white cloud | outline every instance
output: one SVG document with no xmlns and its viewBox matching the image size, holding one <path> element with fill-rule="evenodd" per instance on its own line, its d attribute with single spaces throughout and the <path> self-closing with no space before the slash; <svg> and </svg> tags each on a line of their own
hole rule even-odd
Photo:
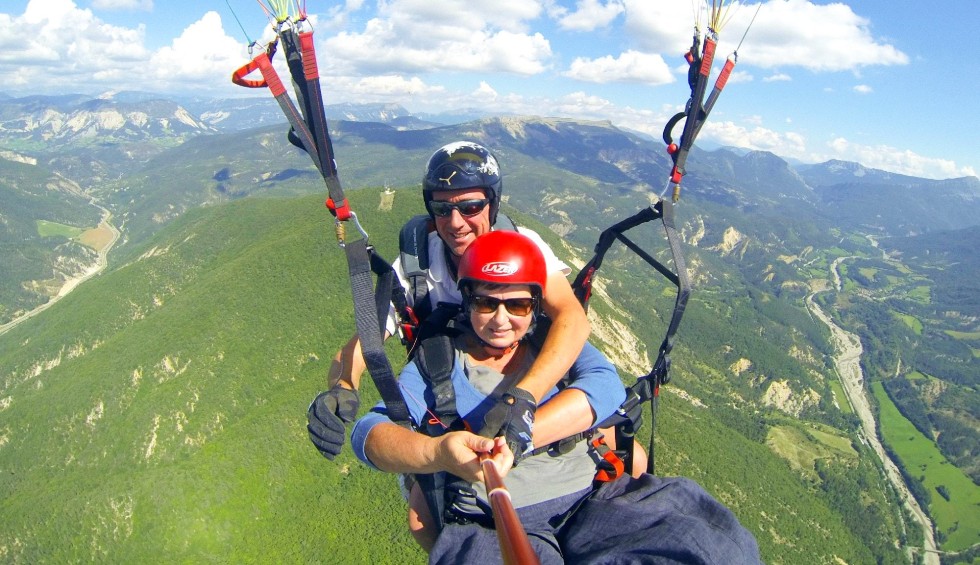
<svg viewBox="0 0 980 565">
<path fill-rule="evenodd" d="M 904 150 L 884 145 L 871 146 L 851 143 L 843 137 L 839 137 L 826 144 L 834 158 L 858 162 L 867 167 L 874 168 L 896 173 L 925 178 L 940 179 L 965 176 L 976 176 L 977 172 L 970 166 L 959 167 L 953 160 L 923 156 L 909 150 Z"/>
<path fill-rule="evenodd" d="M 851 7 L 841 2 L 819 4 L 806 0 L 769 0 L 763 4 L 750 28 L 750 23 L 760 4 L 732 3 L 728 21 L 718 33 L 718 53 L 728 53 L 735 49 L 748 29 L 746 40 L 739 50 L 740 61 L 763 68 L 801 67 L 815 71 L 831 71 L 854 70 L 873 65 L 905 65 L 910 59 L 895 47 L 873 37 L 868 20 L 855 14 Z M 691 46 L 695 15 L 694 2 L 635 0 L 623 0 L 626 17 L 625 29 L 631 42 L 646 52 L 681 55 Z M 699 15 L 702 26 L 708 17 L 703 13 Z"/>
<path fill-rule="evenodd" d="M 230 90 L 230 73 L 246 61 L 244 45 L 224 33 L 218 12 L 209 12 L 190 26 L 168 46 L 153 52 L 145 46 L 145 29 L 143 25 L 132 28 L 110 25 L 96 17 L 91 10 L 78 8 L 72 0 L 31 0 L 22 16 L 0 15 L 0 68 L 7 89 L 34 92 L 87 92 L 99 90 L 187 91 Z M 114 2 L 115 7 L 125 7 L 122 2 Z M 23 34 L 24 29 L 32 30 L 31 34 Z"/>
<path fill-rule="evenodd" d="M 785 73 L 775 73 L 762 79 L 764 83 L 765 82 L 787 82 L 792 81 L 792 77 Z"/>
<path fill-rule="evenodd" d="M 753 82 L 755 78 L 750 73 L 736 70 L 732 72 L 728 80 L 727 84 L 737 84 Z"/>
<path fill-rule="evenodd" d="M 713 121 L 709 120 L 705 124 L 698 139 L 702 140 L 709 139 L 723 145 L 739 147 L 745 149 L 769 151 L 782 157 L 803 158 L 807 155 L 805 138 L 800 134 L 793 132 L 779 132 L 757 125 L 751 128 L 747 128 L 730 121 Z"/>
<path fill-rule="evenodd" d="M 527 23 L 540 15 L 541 7 L 537 2 L 506 0 L 484 4 L 456 0 L 436 3 L 426 0 L 393 0 L 379 4 L 377 16 L 367 21 L 362 32 L 343 32 L 325 41 L 325 47 L 332 55 L 329 61 L 320 61 L 331 72 L 342 74 L 367 74 L 381 70 L 385 72 L 419 72 L 442 71 L 509 72 L 524 75 L 538 74 L 545 70 L 552 55 L 550 43 L 541 33 L 527 33 Z"/>
<path fill-rule="evenodd" d="M 182 34 L 169 45 L 158 50 L 150 59 L 150 68 L 156 87 L 170 88 L 178 84 L 203 87 L 215 84 L 215 78 L 224 75 L 230 78 L 231 71 L 245 63 L 241 55 L 242 47 L 240 42 L 233 38 L 224 34 L 221 19 L 217 12 L 211 11 L 185 29 Z"/>
<path fill-rule="evenodd" d="M 345 99 L 354 99 L 360 102 L 387 102 L 398 97 L 425 97 L 443 93 L 445 89 L 441 86 L 430 86 L 417 77 L 407 78 L 395 75 L 363 77 L 355 79 L 345 78 L 329 81 L 329 92 L 339 91 Z"/>
<path fill-rule="evenodd" d="M 873 88 L 869 85 L 861 84 L 862 85 L 857 85 L 852 88 L 856 93 L 863 94 L 870 94 L 873 92 Z"/>
<path fill-rule="evenodd" d="M 137 10 L 152 11 L 154 5 L 152 0 L 93 0 L 91 3 L 92 8 L 96 9 L 115 10 Z"/>
<path fill-rule="evenodd" d="M 668 53 L 679 58 L 691 46 L 694 17 L 693 2 L 637 0 L 623 0 L 626 16 L 625 29 L 631 41 L 644 51 L 654 53 Z"/>
<path fill-rule="evenodd" d="M 144 45 L 144 30 L 142 26 L 133 29 L 109 25 L 96 18 L 90 10 L 77 8 L 71 0 L 30 0 L 22 16 L 0 15 L 0 70 L 7 88 L 28 88 L 34 92 L 52 90 L 59 92 L 83 91 L 108 74 L 124 77 L 131 73 L 139 75 L 149 54 Z"/>
<path fill-rule="evenodd" d="M 563 29 L 574 31 L 586 32 L 605 27 L 626 10 L 623 4 L 620 0 L 609 0 L 605 3 L 598 0 L 577 0 L 574 13 L 562 8 L 557 15 L 558 25 Z"/>
<path fill-rule="evenodd" d="M 639 83 L 655 85 L 669 84 L 675 81 L 674 77 L 661 56 L 629 50 L 623 53 L 618 57 L 607 56 L 595 59 L 576 58 L 571 64 L 569 70 L 562 74 L 567 77 L 586 82 L 600 83 L 621 82 Z"/>
<path fill-rule="evenodd" d="M 849 5 L 838 2 L 820 5 L 804 0 L 769 0 L 762 7 L 739 54 L 748 64 L 768 68 L 798 66 L 815 71 L 831 71 L 854 70 L 873 65 L 906 65 L 909 61 L 909 57 L 893 46 L 879 41 L 872 36 L 868 19 L 856 15 Z M 755 11 L 755 5 L 747 5 L 736 13 L 726 28 L 726 32 L 740 38 Z"/>
</svg>

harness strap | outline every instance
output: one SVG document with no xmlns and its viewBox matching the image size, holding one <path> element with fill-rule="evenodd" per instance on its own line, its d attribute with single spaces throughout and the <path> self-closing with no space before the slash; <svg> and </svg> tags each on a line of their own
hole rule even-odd
<svg viewBox="0 0 980 565">
<path fill-rule="evenodd" d="M 373 381 L 384 401 L 390 420 L 406 427 L 410 425 L 410 414 L 403 396 L 399 388 L 392 368 L 383 347 L 383 327 L 378 315 L 372 285 L 372 271 L 366 239 L 359 239 L 345 244 L 354 303 L 355 321 L 364 359 Z"/>
<path fill-rule="evenodd" d="M 587 309 L 595 274 L 601 266 L 605 254 L 615 241 L 621 242 L 674 284 L 678 288 L 673 311 L 657 357 L 649 374 L 639 377 L 634 385 L 627 389 L 627 399 L 616 412 L 620 419 L 617 423 L 617 441 L 622 436 L 623 444 L 617 443 L 617 448 L 624 452 L 627 467 L 632 465 L 632 442 L 640 415 L 637 406 L 648 399 L 654 412 L 651 426 L 655 427 L 657 402 L 660 385 L 669 382 L 670 353 L 674 345 L 674 337 L 679 327 L 690 293 L 690 283 L 675 224 L 673 205 L 669 200 L 662 200 L 615 224 L 601 233 L 593 257 L 580 272 L 573 284 L 575 294 Z M 675 271 L 672 271 L 629 239 L 623 232 L 658 218 L 662 223 L 671 253 Z M 654 434 L 651 433 L 648 464 L 648 472 L 653 473 L 655 469 Z"/>
</svg>

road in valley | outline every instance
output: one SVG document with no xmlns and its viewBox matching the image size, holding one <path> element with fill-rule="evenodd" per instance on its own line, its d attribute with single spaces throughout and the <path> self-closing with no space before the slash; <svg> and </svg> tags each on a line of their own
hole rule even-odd
<svg viewBox="0 0 980 565">
<path fill-rule="evenodd" d="M 859 432 L 861 439 L 875 451 L 882 463 L 888 479 L 894 486 L 903 502 L 904 506 L 921 526 L 925 534 L 921 550 L 925 565 L 939 565 L 940 563 L 931 520 L 911 494 L 900 472 L 894 463 L 887 455 L 878 437 L 876 421 L 868 397 L 868 392 L 864 385 L 864 376 L 860 364 L 860 359 L 863 351 L 860 339 L 856 335 L 846 331 L 836 325 L 830 316 L 823 312 L 813 299 L 815 292 L 806 297 L 807 308 L 830 329 L 832 336 L 831 341 L 836 351 L 834 364 L 848 401 L 862 424 Z M 834 260 L 831 266 L 831 272 L 836 288 L 840 291 L 841 285 L 838 269 L 840 262 L 848 257 L 842 257 Z"/>
<path fill-rule="evenodd" d="M 102 217 L 98 228 L 108 230 L 112 233 L 110 241 L 99 249 L 96 263 L 90 266 L 78 276 L 66 281 L 59 290 L 58 294 L 50 298 L 47 302 L 0 326 L 0 336 L 20 324 L 50 307 L 73 290 L 79 285 L 102 272 L 107 266 L 107 255 L 120 236 L 120 231 L 111 223 L 112 215 L 110 211 L 92 201 L 93 205 L 101 209 Z"/>
</svg>

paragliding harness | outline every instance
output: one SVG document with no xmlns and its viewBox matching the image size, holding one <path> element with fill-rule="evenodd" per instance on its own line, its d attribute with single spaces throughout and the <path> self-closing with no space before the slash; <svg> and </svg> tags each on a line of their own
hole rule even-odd
<svg viewBox="0 0 980 565">
<path fill-rule="evenodd" d="M 536 449 L 531 456 L 548 452 L 555 454 L 567 454 L 579 441 L 588 440 L 601 459 L 596 477 L 596 484 L 614 479 L 632 469 L 634 439 L 642 421 L 643 402 L 651 402 L 651 426 L 655 428 L 660 386 L 669 382 L 670 353 L 690 292 L 689 280 L 674 222 L 673 207 L 670 202 L 662 200 L 655 205 L 646 208 L 603 231 L 595 248 L 593 257 L 578 274 L 572 286 L 579 301 L 587 310 L 596 275 L 607 252 L 615 241 L 620 241 L 677 287 L 677 295 L 668 328 L 651 371 L 626 389 L 627 398 L 612 417 L 598 424 L 596 428 L 614 427 L 617 448 L 614 452 L 606 446 L 601 436 L 590 430 Z M 419 425 L 418 431 L 434 436 L 465 428 L 457 410 L 451 376 L 455 361 L 454 339 L 463 331 L 457 321 L 460 305 L 441 303 L 432 311 L 418 327 L 411 353 L 428 390 L 432 390 L 433 404 L 427 407 L 429 419 Z M 458 522 L 464 519 L 449 510 L 455 497 L 468 492 L 469 485 L 443 473 L 416 476 L 437 527 L 441 529 L 444 522 Z M 676 271 L 671 270 L 627 237 L 624 232 L 658 219 L 663 226 Z M 539 351 L 551 321 L 544 315 L 540 315 L 536 330 L 528 337 Z M 655 467 L 654 434 L 652 430 L 650 439 L 647 472 L 654 473 Z M 563 380 L 557 385 L 561 389 L 569 384 Z"/>
<path fill-rule="evenodd" d="M 460 425 L 450 378 L 436 378 L 453 365 L 452 346 L 417 346 L 430 340 L 452 340 L 445 330 L 453 313 L 437 309 L 428 316 L 428 323 L 418 327 L 419 314 L 408 309 L 404 292 L 391 265 L 377 254 L 344 195 L 337 172 L 321 94 L 312 31 L 298 32 L 305 20 L 305 12 L 298 20 L 276 19 L 277 40 L 255 58 L 232 74 L 232 82 L 250 88 L 268 87 L 290 123 L 289 141 L 309 154 L 328 188 L 327 207 L 334 216 L 338 243 L 346 252 L 354 305 L 355 321 L 365 363 L 392 421 L 407 428 L 416 430 L 383 346 L 386 318 L 391 303 L 412 322 L 407 343 L 416 359 L 428 369 L 437 401 L 434 417 Z M 595 276 L 612 242 L 620 241 L 678 287 L 673 312 L 651 372 L 627 388 L 627 398 L 613 417 L 601 423 L 600 427 L 615 426 L 619 457 L 606 451 L 603 456 L 607 462 L 596 478 L 609 480 L 632 468 L 632 451 L 643 402 L 651 401 L 652 423 L 655 427 L 659 387 L 669 381 L 670 353 L 691 289 L 675 226 L 672 204 L 663 199 L 606 229 L 601 234 L 593 257 L 576 277 L 573 288 L 583 307 L 587 309 Z M 402 232 L 402 263 L 417 258 L 417 267 L 411 264 L 414 305 L 426 305 L 430 301 L 418 294 L 424 288 L 428 226 L 423 229 L 421 220 L 413 220 Z M 624 232 L 656 219 L 662 221 L 676 272 L 670 270 L 627 237 Z M 445 514 L 445 474 L 416 475 L 428 498 L 433 517 L 441 521 Z M 270 61 L 281 39 L 302 114 L 291 100 Z M 346 222 L 352 221 L 361 237 L 350 241 L 346 236 Z M 648 472 L 655 471 L 654 436 L 651 432 Z M 674 157 L 676 173 L 682 174 L 686 153 Z M 681 147 L 692 144 L 697 130 L 683 137 Z M 261 71 L 262 80 L 246 79 L 255 70 Z M 537 335 L 547 335 L 543 326 Z"/>
</svg>

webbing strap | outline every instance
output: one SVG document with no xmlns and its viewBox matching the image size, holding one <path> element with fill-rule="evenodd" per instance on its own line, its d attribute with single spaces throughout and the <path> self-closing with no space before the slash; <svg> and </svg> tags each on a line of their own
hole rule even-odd
<svg viewBox="0 0 980 565">
<path fill-rule="evenodd" d="M 604 230 L 595 247 L 595 254 L 580 272 L 573 285 L 576 295 L 587 310 L 595 274 L 601 266 L 604 257 L 614 241 L 619 241 L 653 267 L 677 287 L 677 294 L 671 318 L 657 356 L 650 373 L 637 379 L 636 383 L 627 389 L 627 399 L 616 412 L 626 423 L 617 424 L 617 438 L 627 440 L 624 445 L 617 444 L 618 449 L 626 450 L 626 462 L 628 466 L 632 465 L 632 437 L 635 433 L 633 413 L 642 402 L 649 400 L 653 411 L 652 427 L 656 422 L 656 402 L 660 384 L 669 383 L 670 353 L 674 345 L 674 339 L 684 313 L 690 293 L 690 282 L 678 235 L 676 229 L 673 205 L 670 201 L 661 199 L 657 204 L 646 208 Z M 672 271 L 628 238 L 623 232 L 656 219 L 661 220 L 675 267 Z M 648 472 L 654 472 L 654 434 L 651 432 L 648 466 Z"/>
<path fill-rule="evenodd" d="M 384 350 L 384 334 L 389 302 L 396 289 L 396 277 L 389 264 L 374 254 L 367 242 L 367 234 L 361 229 L 344 196 L 339 179 L 323 107 L 312 32 L 299 33 L 289 27 L 276 29 L 282 42 L 297 96 L 304 110 L 302 115 L 289 96 L 271 61 L 275 43 L 271 44 L 268 52 L 264 52 L 233 73 L 232 82 L 250 88 L 268 87 L 291 125 L 290 141 L 298 140 L 322 176 L 329 192 L 328 206 L 339 224 L 352 218 L 364 237 L 354 241 L 345 241 L 338 228 L 338 238 L 346 253 L 354 304 L 356 326 L 367 368 L 386 405 L 391 421 L 411 427 L 410 414 Z M 252 80 L 245 78 L 256 69 L 262 73 L 262 80 Z M 372 273 L 378 274 L 378 292 L 373 290 Z"/>
<path fill-rule="evenodd" d="M 650 374 L 654 379 L 657 386 L 669 382 L 669 369 L 670 365 L 669 354 L 673 348 L 674 338 L 682 319 L 691 290 L 689 278 L 684 257 L 681 250 L 679 237 L 677 236 L 673 206 L 671 202 L 663 200 L 658 204 L 661 206 L 662 218 L 676 273 L 676 284 L 678 288 L 673 311 L 664 340 L 659 350 L 658 357 Z"/>
<path fill-rule="evenodd" d="M 287 29 L 282 32 L 283 47 L 295 90 L 303 108 L 305 119 L 304 125 L 313 141 L 312 150 L 303 143 L 304 147 L 320 172 L 327 187 L 330 200 L 333 204 L 331 211 L 341 220 L 348 219 L 350 212 L 340 183 L 324 110 L 313 38 L 313 32 L 296 33 L 293 29 Z"/>
<path fill-rule="evenodd" d="M 410 421 L 410 415 L 405 401 L 398 386 L 394 372 L 384 351 L 383 335 L 379 330 L 380 325 L 374 298 L 375 294 L 372 283 L 372 273 L 366 239 L 360 239 L 345 244 L 354 303 L 355 320 L 365 362 L 372 378 L 385 403 L 389 417 L 394 422 L 408 426 Z"/>
<path fill-rule="evenodd" d="M 311 134 L 302 116 L 290 98 L 283 83 L 272 65 L 270 57 L 266 52 L 262 52 L 251 61 L 233 73 L 232 80 L 237 84 L 251 88 L 263 87 L 267 86 L 279 105 L 306 152 L 312 156 L 316 154 L 316 146 Z M 255 70 L 259 70 L 263 78 L 263 81 L 248 80 L 244 78 Z M 319 164 L 314 160 L 314 164 L 319 168 Z"/>
</svg>

